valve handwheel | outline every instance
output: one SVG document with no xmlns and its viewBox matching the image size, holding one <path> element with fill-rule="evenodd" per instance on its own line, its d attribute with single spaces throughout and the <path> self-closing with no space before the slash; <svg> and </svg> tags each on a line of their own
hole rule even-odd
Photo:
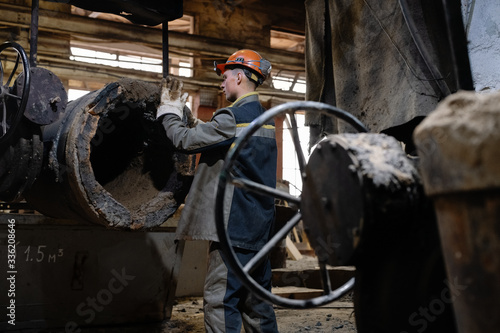
<svg viewBox="0 0 500 333">
<path fill-rule="evenodd" d="M 18 44 L 13 42 L 7 42 L 0 45 L 0 54 L 8 49 L 13 49 L 17 54 L 14 66 L 9 73 L 4 73 L 4 67 L 1 61 L 0 64 L 0 144 L 6 142 L 13 133 L 21 120 L 25 110 L 28 99 L 30 88 L 30 67 L 26 53 L 22 47 Z M 21 82 L 16 85 L 14 78 L 16 72 L 23 73 Z M 23 87 L 21 92 L 18 92 L 18 85 Z M 18 68 L 21 62 L 22 68 Z"/>
<path fill-rule="evenodd" d="M 318 112 L 327 116 L 341 119 L 349 124 L 359 132 L 367 132 L 366 127 L 357 119 L 345 111 L 324 103 L 305 101 L 307 102 L 294 102 L 286 103 L 270 109 L 250 124 L 235 142 L 233 147 L 229 151 L 220 174 L 216 198 L 216 224 L 220 245 L 230 266 L 243 284 L 260 298 L 277 305 L 293 308 L 308 308 L 320 306 L 331 302 L 348 292 L 354 285 L 354 278 L 350 279 L 337 289 L 332 290 L 328 272 L 325 261 L 319 260 L 324 293 L 320 296 L 308 299 L 290 299 L 275 295 L 259 285 L 249 274 L 270 252 L 278 243 L 284 239 L 293 228 L 303 217 L 300 209 L 301 205 L 301 198 L 247 179 L 235 177 L 232 171 L 241 150 L 251 136 L 261 127 L 276 116 L 285 114 L 289 117 L 293 140 L 303 181 L 306 176 L 306 160 L 300 144 L 295 116 L 295 113 L 301 111 Z M 283 200 L 299 208 L 296 214 L 279 230 L 275 234 L 247 265 L 243 267 L 238 260 L 232 248 L 231 243 L 224 224 L 224 197 L 226 188 L 229 184 L 263 195 Z"/>
</svg>

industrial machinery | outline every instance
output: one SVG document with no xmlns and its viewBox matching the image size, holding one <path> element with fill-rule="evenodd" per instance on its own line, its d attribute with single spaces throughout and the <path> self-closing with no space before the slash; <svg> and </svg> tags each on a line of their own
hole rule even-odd
<svg viewBox="0 0 500 333">
<path fill-rule="evenodd" d="M 16 43 L 11 43 L 7 42 L 0 46 L 0 54 L 10 47 L 17 52 L 16 62 L 6 81 L 5 85 L 3 84 L 6 73 L 3 68 L 0 68 L 1 71 L 0 76 L 1 79 L 0 94 L 2 109 L 2 130 L 0 140 L 0 144 L 8 140 L 19 123 L 25 110 L 29 94 L 31 77 L 29 64 L 26 54 L 20 45 Z M 20 63 L 22 67 L 20 71 L 27 74 L 22 76 L 18 81 L 12 81 L 13 78 L 18 68 Z M 7 114 L 7 108 L 10 112 L 9 117 Z"/>
<path fill-rule="evenodd" d="M 143 148 L 144 142 L 150 142 L 148 149 L 160 149 L 172 151 L 171 147 L 158 147 L 158 128 L 154 129 L 154 118 L 151 111 L 159 101 L 159 87 L 142 82 L 121 81 L 104 88 L 100 91 L 68 105 L 67 94 L 61 81 L 50 71 L 36 66 L 37 47 L 39 0 L 32 3 L 30 50 L 29 60 L 21 45 L 11 42 L 1 44 L 0 53 L 14 49 L 18 55 L 4 86 L 5 69 L 1 67 L 2 85 L 1 89 L 2 129 L 0 144 L 2 167 L 0 174 L 0 199 L 9 202 L 18 201 L 21 197 L 29 198 L 33 207 L 51 216 L 63 218 L 77 218 L 106 225 L 116 225 L 125 218 L 125 224 L 140 227 L 153 219 L 146 214 L 158 215 L 152 211 L 162 211 L 162 207 L 146 207 L 155 197 L 155 192 L 132 210 L 141 210 L 141 218 L 135 217 L 113 195 L 102 189 L 100 183 L 105 183 L 123 173 L 128 161 L 136 156 Z M 87 2 L 55 1 L 73 4 L 81 7 L 125 15 L 133 23 L 153 25 L 182 17 L 182 1 L 174 1 L 146 7 L 134 1 L 93 1 Z M 168 24 L 163 24 L 163 78 L 168 74 Z M 116 169 L 103 171 L 103 159 L 110 158 L 114 155 L 122 163 L 114 163 Z M 53 193 L 60 193 L 61 198 L 48 198 L 37 193 L 49 187 L 58 187 Z M 142 123 L 137 136 L 128 136 L 123 132 L 132 125 Z M 124 140 L 120 150 L 109 147 L 112 140 Z M 182 163 L 180 155 L 173 156 L 171 151 L 166 160 L 176 159 L 179 169 Z M 164 213 L 172 215 L 176 208 L 174 203 L 170 208 L 163 208 Z M 151 188 L 164 186 L 166 179 L 159 179 Z M 81 208 L 81 201 L 87 201 L 89 208 Z M 81 136 L 81 131 L 96 134 L 92 136 Z M 164 166 L 165 161 L 154 161 L 160 166 Z M 66 209 L 56 202 L 66 202 Z M 162 194 L 168 192 L 165 188 Z"/>
<path fill-rule="evenodd" d="M 221 245 L 229 263 L 243 284 L 259 297 L 277 305 L 301 309 L 319 306 L 337 299 L 353 288 L 357 332 L 489 332 L 495 330 L 497 324 L 500 266 L 497 257 L 500 240 L 498 229 L 499 199 L 499 161 L 495 152 L 500 140 L 498 132 L 500 94 L 480 95 L 470 92 L 461 92 L 447 98 L 416 131 L 416 141 L 421 157 L 407 155 L 398 141 L 383 134 L 366 133 L 365 127 L 349 114 L 330 105 L 314 102 L 287 103 L 271 109 L 253 122 L 235 142 L 226 159 L 220 177 L 216 201 L 217 229 Z M 298 197 L 257 183 L 238 174 L 237 165 L 239 153 L 253 133 L 270 119 L 283 114 L 288 117 L 303 181 L 302 194 Z M 302 219 L 319 264 L 324 294 L 310 299 L 287 299 L 272 294 L 253 280 L 249 273 Z M 224 195 L 228 186 L 236 186 L 260 195 L 278 198 L 295 208 L 295 214 L 244 268 L 235 257 L 224 223 Z M 329 135 L 316 144 L 307 163 L 299 143 L 295 114 L 302 111 L 317 112 L 343 119 L 361 133 Z M 356 276 L 341 285 L 332 287 L 327 269 L 329 265 L 356 265 Z"/>
<path fill-rule="evenodd" d="M 0 253 L 7 259 L 7 251 L 15 250 L 16 256 L 9 263 L 8 274 L 12 281 L 2 278 L 0 289 L 13 291 L 1 294 L 0 303 L 5 308 L 15 303 L 9 319 L 15 326 L 2 320 L 0 330 L 21 329 L 62 328 L 66 331 L 76 331 L 81 327 L 163 320 L 170 317 L 183 244 L 174 243 L 175 227 L 160 225 L 174 214 L 189 189 L 194 169 L 194 158 L 175 152 L 155 120 L 154 113 L 159 102 L 160 84 L 136 80 L 122 79 L 68 103 L 68 96 L 61 81 L 53 72 L 37 66 L 38 1 L 33 1 L 30 32 L 31 36 L 29 57 L 19 44 L 10 41 L 0 45 L 0 55 L 7 60 L 2 60 L 0 98 L 0 195 L 2 214 L 2 226 L 10 225 L 10 237 L 7 228 L 2 228 Z M 59 1 L 95 10 L 123 13 L 134 23 L 156 25 L 182 16 L 182 1 L 141 3 L 129 1 Z M 164 43 L 164 75 L 168 74 L 168 43 Z M 14 214 L 24 209 L 37 214 Z M 164 39 L 168 37 L 167 24 L 163 24 Z M 98 307 L 87 301 L 94 298 Z M 142 232 L 129 232 L 132 228 Z"/>
<path fill-rule="evenodd" d="M 368 133 L 363 124 L 346 112 L 330 105 L 316 102 L 294 102 L 284 104 L 271 109 L 253 122 L 237 141 L 227 157 L 220 177 L 216 201 L 217 225 L 221 246 L 226 253 L 229 262 L 242 282 L 258 296 L 277 305 L 303 309 L 323 305 L 339 298 L 353 288 L 358 332 L 372 332 L 415 331 L 421 327 L 419 309 L 428 307 L 447 287 L 436 221 L 431 202 L 425 195 L 415 161 L 407 156 L 399 142 L 388 135 Z M 302 193 L 298 198 L 287 193 L 238 176 L 236 166 L 239 152 L 251 135 L 270 119 L 285 114 L 289 120 L 303 181 Z M 296 210 L 295 214 L 274 236 L 246 266 L 242 267 L 232 252 L 231 242 L 225 230 L 223 219 L 223 198 L 228 185 L 241 187 L 249 191 L 283 200 Z M 302 220 L 318 261 L 324 292 L 322 296 L 309 299 L 288 299 L 274 295 L 263 288 L 250 277 L 249 271 Z M 350 133 L 328 136 L 315 145 L 307 163 L 299 144 L 295 114 L 302 111 L 311 112 L 320 112 L 330 117 L 337 117 L 350 124 L 357 133 Z M 454 325 L 451 303 L 447 302 L 432 321 L 424 321 L 428 332 L 452 332 Z M 327 266 L 341 266 L 356 265 L 356 276 L 333 288 L 330 280 Z"/>
<path fill-rule="evenodd" d="M 358 332 L 454 332 L 457 313 L 452 310 L 452 300 L 461 290 L 459 277 L 446 275 L 434 204 L 425 192 L 416 157 L 407 155 L 397 140 L 387 135 L 370 133 L 362 123 L 347 112 L 327 104 L 312 102 L 298 102 L 274 107 L 247 128 L 228 155 L 220 180 L 216 201 L 219 238 L 233 268 L 244 284 L 262 298 L 279 305 L 303 309 L 322 305 L 337 299 L 353 288 Z M 42 217 L 29 221 L 8 215 L 17 225 L 17 270 L 31 273 L 18 278 L 17 318 L 30 318 L 33 322 L 19 322 L 19 327 L 64 325 L 67 331 L 86 326 L 168 318 L 168 307 L 173 298 L 180 247 L 174 242 L 172 229 L 154 229 L 174 213 L 189 188 L 194 166 L 194 160 L 173 150 L 155 128 L 152 111 L 159 102 L 159 86 L 143 82 L 120 80 L 70 103 L 60 81 L 50 72 L 36 66 L 36 24 L 37 0 L 33 2 L 31 59 L 17 43 L 7 43 L 0 46 L 0 53 L 14 51 L 17 55 L 13 70 L 6 75 L 1 67 L 0 110 L 2 114 L 0 140 L 0 199 L 11 203 L 25 197 L 32 207 L 58 220 Z M 300 198 L 237 176 L 232 170 L 248 137 L 271 118 L 284 115 L 288 118 L 304 184 Z M 243 268 L 233 256 L 222 218 L 224 192 L 229 184 L 282 200 L 294 211 L 293 216 L 248 265 Z M 270 294 L 249 277 L 248 272 L 302 220 L 320 265 L 324 295 L 307 300 L 287 299 Z M 299 143 L 295 113 L 306 111 L 342 119 L 357 132 L 327 136 L 315 145 L 307 163 Z M 155 10 L 153 5 L 144 6 L 135 1 L 120 1 L 132 21 L 139 24 L 160 23 L 179 15 L 179 1 L 167 2 Z M 355 278 L 334 287 L 330 281 L 328 266 L 351 265 L 356 267 Z M 57 1 L 102 11 L 117 12 L 116 1 Z M 153 228 L 153 232 L 135 233 L 115 231 L 116 227 L 141 230 Z M 168 60 L 167 34 L 164 29 L 164 69 Z"/>
<path fill-rule="evenodd" d="M 485 96 L 471 92 L 460 92 L 449 96 L 413 131 L 402 142 L 384 134 L 367 132 L 363 125 L 344 111 L 328 104 L 308 102 L 289 103 L 270 109 L 268 113 L 256 119 L 236 141 L 226 160 L 220 178 L 216 204 L 218 235 L 229 263 L 242 282 L 259 297 L 275 304 L 303 309 L 321 305 L 339 298 L 352 288 L 354 292 L 354 305 L 358 332 L 494 332 L 498 326 L 500 265 L 497 259 L 500 246 L 498 184 L 499 161 L 495 151 L 498 146 L 499 95 Z M 304 300 L 286 299 L 273 295 L 253 281 L 249 273 L 259 262 L 302 219 L 322 272 L 323 296 Z M 303 183 L 302 194 L 296 197 L 239 176 L 236 168 L 239 153 L 251 135 L 270 118 L 283 115 L 288 117 Z M 256 256 L 253 260 L 243 267 L 234 256 L 223 218 L 224 204 L 222 199 L 228 186 L 237 186 L 260 195 L 278 198 L 295 208 L 296 213 Z M 473 90 L 473 85 L 461 15 L 459 2 L 443 0 L 439 5 L 443 11 L 444 34 L 449 42 L 448 64 L 454 69 L 448 73 L 456 89 L 439 82 L 439 90 L 446 96 L 459 90 Z M 328 117 L 338 117 L 350 126 L 348 132 L 326 135 L 313 146 L 307 164 L 299 144 L 295 116 L 297 112 L 319 113 Z M 425 6 L 425 2 L 399 0 L 401 7 L 415 43 L 434 78 L 443 78 L 433 63 L 420 33 L 415 28 L 411 7 Z M 342 285 L 332 286 L 327 267 L 336 265 L 354 265 L 356 269 L 355 279 L 346 280 Z M 404 145 L 414 140 L 419 153 L 404 150 Z"/>
</svg>

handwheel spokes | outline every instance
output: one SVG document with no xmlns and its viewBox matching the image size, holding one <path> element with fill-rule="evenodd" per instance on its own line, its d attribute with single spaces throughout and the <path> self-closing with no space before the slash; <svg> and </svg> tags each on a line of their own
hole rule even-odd
<svg viewBox="0 0 500 333">
<path fill-rule="evenodd" d="M 320 261 L 321 277 L 323 285 L 324 295 L 309 299 L 292 299 L 281 297 L 264 288 L 251 277 L 250 273 L 270 252 L 280 241 L 284 239 L 297 223 L 302 220 L 301 205 L 302 199 L 276 189 L 247 179 L 238 174 L 237 159 L 242 148 L 253 134 L 272 119 L 281 115 L 286 115 L 285 120 L 290 130 L 303 180 L 305 176 L 307 162 L 301 146 L 295 113 L 304 111 L 309 112 L 318 112 L 324 115 L 338 118 L 346 122 L 359 132 L 367 132 L 368 130 L 361 122 L 346 111 L 324 103 L 306 101 L 286 103 L 272 108 L 256 119 L 246 128 L 236 140 L 227 155 L 220 175 L 216 198 L 215 219 L 220 246 L 226 257 L 227 263 L 233 270 L 238 279 L 258 297 L 277 305 L 300 309 L 320 306 L 336 300 L 350 290 L 354 285 L 354 278 L 350 279 L 341 286 L 332 291 L 329 273 L 325 261 Z M 243 267 L 237 258 L 225 225 L 225 214 L 224 203 L 226 187 L 230 184 L 259 194 L 282 199 L 297 206 L 299 211 L 281 228 L 274 235 L 248 263 Z"/>
<path fill-rule="evenodd" d="M 24 50 L 19 44 L 12 42 L 6 42 L 0 45 L 0 53 L 9 48 L 14 49 L 17 53 L 15 63 L 11 71 L 5 84 L 4 83 L 4 72 L 5 66 L 0 62 L 0 91 L 2 107 L 2 118 L 1 123 L 2 129 L 0 137 L 0 145 L 8 140 L 15 131 L 21 120 L 25 111 L 29 95 L 31 77 L 30 66 L 28 62 L 27 56 Z M 20 75 L 14 81 L 14 78 L 19 69 Z M 12 103 L 9 98 L 16 102 Z M 19 67 L 21 63 L 22 68 Z"/>
<path fill-rule="evenodd" d="M 278 243 L 285 238 L 290 231 L 298 224 L 302 217 L 301 213 L 298 212 L 277 232 L 275 234 L 256 255 L 243 267 L 243 271 L 248 274 L 256 267 L 257 267 L 261 260 L 265 258 Z"/>
<path fill-rule="evenodd" d="M 22 100 L 22 96 L 20 96 L 8 93 L 5 93 L 4 95 L 15 99 Z"/>
<path fill-rule="evenodd" d="M 331 285 L 330 278 L 326 264 L 325 262 L 319 261 L 321 277 L 323 286 L 324 294 L 326 295 L 331 293 L 332 291 Z"/>
<path fill-rule="evenodd" d="M 6 117 L 7 113 L 5 100 L 3 101 L 2 102 L 3 106 L 2 118 L 2 124 L 1 122 L 2 130 L 2 135 L 5 135 L 7 131 L 7 121 Z"/>
<path fill-rule="evenodd" d="M 300 205 L 300 198 L 294 196 L 287 193 L 265 185 L 246 179 L 238 177 L 231 177 L 231 183 L 236 186 L 255 193 L 281 199 L 293 204 Z"/>
</svg>

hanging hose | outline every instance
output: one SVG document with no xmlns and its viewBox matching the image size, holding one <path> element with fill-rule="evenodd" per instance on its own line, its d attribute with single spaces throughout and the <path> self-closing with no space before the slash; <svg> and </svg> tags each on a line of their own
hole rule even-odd
<svg viewBox="0 0 500 333">
<path fill-rule="evenodd" d="M 404 18 L 409 30 L 411 36 L 418 50 L 431 74 L 437 85 L 443 97 L 445 97 L 451 94 L 450 89 L 444 80 L 443 75 L 435 64 L 430 53 L 421 36 L 421 33 L 418 31 L 416 23 L 414 19 L 415 10 L 410 10 L 409 5 L 407 0 L 399 0 L 399 2 L 402 12 Z"/>
</svg>

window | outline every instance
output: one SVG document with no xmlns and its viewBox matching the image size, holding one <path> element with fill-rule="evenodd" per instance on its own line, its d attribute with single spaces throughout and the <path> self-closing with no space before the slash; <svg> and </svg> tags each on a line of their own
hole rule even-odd
<svg viewBox="0 0 500 333">
<path fill-rule="evenodd" d="M 301 71 L 299 72 L 286 69 L 274 69 L 271 75 L 272 80 L 271 84 L 273 88 L 288 91 L 300 93 L 305 93 L 306 87 L 305 72 Z M 305 39 L 304 35 L 272 29 L 271 34 L 270 46 L 272 48 L 289 51 L 291 52 L 304 53 Z"/>
<path fill-rule="evenodd" d="M 272 86 L 277 89 L 288 91 L 292 91 L 300 93 L 305 93 L 306 89 L 306 83 L 305 78 L 303 73 L 299 74 L 294 74 L 290 72 L 288 73 L 280 71 L 272 75 Z"/>
<path fill-rule="evenodd" d="M 70 47 L 71 53 L 70 60 L 95 64 L 150 72 L 155 73 L 162 73 L 163 69 L 162 62 L 162 50 L 142 45 L 137 45 L 132 43 L 116 42 L 94 38 L 79 39 L 70 40 Z M 193 62 L 192 57 L 171 52 L 169 54 L 169 66 L 170 74 L 188 77 L 192 77 L 193 73 Z M 184 15 L 183 17 L 173 21 L 168 22 L 169 30 L 183 33 L 192 34 L 194 29 L 194 18 L 188 15 Z M 132 24 L 129 21 L 117 15 L 90 11 L 72 7 L 73 14 L 85 16 L 97 19 L 117 21 L 124 23 Z M 155 29 L 161 29 L 161 25 L 152 28 Z"/>
<path fill-rule="evenodd" d="M 91 91 L 86 90 L 76 89 L 70 89 L 72 88 L 68 89 L 68 102 L 74 100 L 75 100 L 89 93 Z"/>
<path fill-rule="evenodd" d="M 283 171 L 282 178 L 290 183 L 290 194 L 297 196 L 301 194 L 302 188 L 302 179 L 301 175 L 295 147 L 293 141 L 290 127 L 288 122 L 286 120 L 283 125 Z M 309 127 L 305 126 L 305 114 L 296 114 L 296 118 L 300 142 L 302 150 L 305 156 L 306 162 L 308 159 L 308 151 Z"/>
<path fill-rule="evenodd" d="M 129 55 L 121 55 L 118 53 L 104 52 L 82 47 L 70 47 L 72 56 L 70 56 L 70 60 L 116 67 L 140 70 L 159 73 L 162 73 L 162 60 L 157 58 Z"/>
</svg>

